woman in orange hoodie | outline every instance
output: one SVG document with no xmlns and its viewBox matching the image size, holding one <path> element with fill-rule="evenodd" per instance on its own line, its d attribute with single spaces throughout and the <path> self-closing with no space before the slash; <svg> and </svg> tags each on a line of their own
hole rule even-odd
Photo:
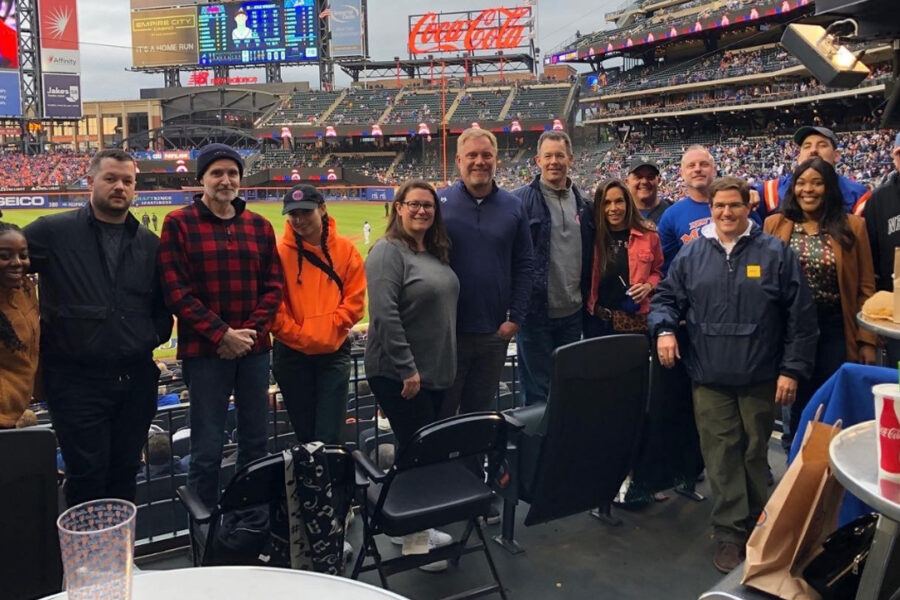
<svg viewBox="0 0 900 600">
<path fill-rule="evenodd" d="M 277 246 L 285 276 L 284 296 L 272 328 L 274 338 L 272 367 L 299 443 L 318 441 L 337 444 L 341 424 L 346 413 L 351 358 L 348 332 L 364 315 L 366 284 L 363 260 L 351 241 L 338 235 L 334 219 L 328 215 L 323 195 L 313 186 L 300 183 L 286 193 L 282 214 L 288 215 L 285 232 Z"/>
<path fill-rule="evenodd" d="M 0 429 L 14 428 L 18 420 L 31 402 L 38 363 L 39 313 L 35 292 L 26 276 L 30 263 L 26 238 L 16 225 L 0 222 Z"/>
</svg>

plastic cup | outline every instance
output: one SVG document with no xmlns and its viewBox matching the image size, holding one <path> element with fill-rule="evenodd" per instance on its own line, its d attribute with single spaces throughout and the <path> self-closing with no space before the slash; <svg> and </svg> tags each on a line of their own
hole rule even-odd
<svg viewBox="0 0 900 600">
<path fill-rule="evenodd" d="M 877 453 L 879 486 L 883 495 L 895 499 L 900 498 L 900 385 L 894 384 L 879 384 L 872 387 L 875 405 L 875 417 L 877 429 Z"/>
<path fill-rule="evenodd" d="M 134 543 L 134 527 L 137 508 L 130 502 L 118 499 L 101 499 L 83 503 L 70 508 L 59 517 L 57 522 L 66 588 L 69 600 L 130 600 L 131 595 Z"/>
</svg>

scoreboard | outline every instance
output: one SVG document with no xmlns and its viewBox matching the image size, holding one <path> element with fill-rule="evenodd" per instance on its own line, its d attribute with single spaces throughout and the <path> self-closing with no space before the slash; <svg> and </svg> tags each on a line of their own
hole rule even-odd
<svg viewBox="0 0 900 600">
<path fill-rule="evenodd" d="M 284 8 L 285 42 L 288 49 L 288 61 L 314 60 L 318 58 L 318 51 L 316 41 L 316 24 L 317 16 L 315 12 L 315 0 L 284 0 Z"/>
<path fill-rule="evenodd" d="M 195 53 L 189 57 L 183 55 L 172 61 L 171 45 L 134 43 L 138 38 L 145 37 L 146 23 L 153 23 L 156 28 L 155 34 L 158 39 L 166 39 L 168 22 L 154 17 L 158 12 L 161 16 L 172 9 L 138 11 L 132 12 L 133 62 L 137 67 L 173 64 L 195 64 L 205 67 L 224 65 L 245 65 L 271 63 L 317 61 L 318 54 L 316 0 L 249 0 L 241 2 L 215 2 L 177 10 L 195 14 L 196 38 Z"/>
</svg>

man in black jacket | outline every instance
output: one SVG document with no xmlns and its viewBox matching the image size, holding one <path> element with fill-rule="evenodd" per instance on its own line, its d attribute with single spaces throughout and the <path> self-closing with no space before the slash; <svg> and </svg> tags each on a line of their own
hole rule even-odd
<svg viewBox="0 0 900 600">
<path fill-rule="evenodd" d="M 128 213 L 135 193 L 135 165 L 131 155 L 116 149 L 99 151 L 91 160 L 87 178 L 91 191 L 90 203 L 77 210 L 40 218 L 25 228 L 33 270 L 40 274 L 41 350 L 44 391 L 67 470 L 66 499 L 69 506 L 92 499 L 112 497 L 134 500 L 135 478 L 149 426 L 155 413 L 159 371 L 152 358 L 152 350 L 170 336 L 173 318 L 164 306 L 156 269 L 157 238 Z"/>
<path fill-rule="evenodd" d="M 869 241 L 871 246 L 877 290 L 893 291 L 894 251 L 900 244 L 900 133 L 895 139 L 892 154 L 895 170 L 882 185 L 875 190 L 866 205 L 864 215 Z M 900 342 L 893 340 L 887 340 L 888 365 L 896 365 L 900 358 Z"/>
<path fill-rule="evenodd" d="M 814 304 L 797 259 L 790 247 L 762 231 L 750 220 L 750 195 L 747 183 L 732 176 L 715 180 L 709 188 L 712 222 L 701 229 L 699 239 L 682 247 L 652 299 L 648 326 L 662 365 L 669 368 L 682 358 L 693 384 L 693 399 L 702 452 L 714 497 L 712 521 L 717 547 L 713 562 L 717 569 L 727 573 L 741 563 L 744 544 L 767 500 L 767 449 L 773 426 L 776 404 L 788 405 L 794 402 L 798 381 L 811 373 L 818 335 Z M 681 320 L 686 320 L 688 347 L 680 347 L 673 333 Z"/>
</svg>

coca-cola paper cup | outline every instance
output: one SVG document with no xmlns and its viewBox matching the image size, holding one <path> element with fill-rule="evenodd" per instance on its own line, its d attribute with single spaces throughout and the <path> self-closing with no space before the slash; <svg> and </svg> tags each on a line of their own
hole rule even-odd
<svg viewBox="0 0 900 600">
<path fill-rule="evenodd" d="M 878 434 L 877 450 L 879 483 L 883 495 L 896 499 L 900 499 L 900 385 L 894 384 L 879 384 L 872 387 L 875 405 L 875 417 Z"/>
</svg>

